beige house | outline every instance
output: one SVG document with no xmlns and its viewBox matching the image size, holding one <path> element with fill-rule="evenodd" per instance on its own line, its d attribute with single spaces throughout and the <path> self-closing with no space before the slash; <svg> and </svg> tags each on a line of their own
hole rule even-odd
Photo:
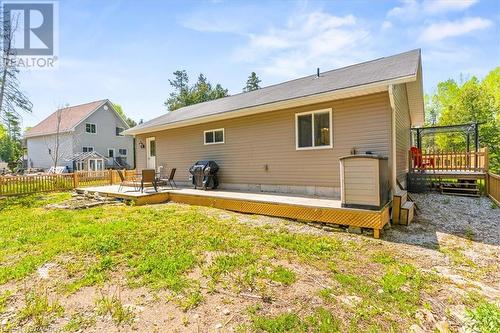
<svg viewBox="0 0 500 333">
<path fill-rule="evenodd" d="M 136 165 L 138 169 L 163 167 L 164 171 L 177 167 L 176 182 L 189 181 L 189 167 L 198 160 L 215 160 L 220 166 L 219 176 L 220 188 L 269 192 L 295 193 L 333 197 L 340 197 L 340 158 L 353 152 L 357 154 L 370 153 L 388 157 L 387 170 L 390 186 L 396 189 L 396 178 L 404 184 L 408 170 L 408 152 L 410 145 L 410 127 L 421 126 L 424 121 L 421 57 L 419 49 L 301 78 L 256 90 L 182 108 L 149 121 L 124 132 L 136 138 Z"/>
</svg>

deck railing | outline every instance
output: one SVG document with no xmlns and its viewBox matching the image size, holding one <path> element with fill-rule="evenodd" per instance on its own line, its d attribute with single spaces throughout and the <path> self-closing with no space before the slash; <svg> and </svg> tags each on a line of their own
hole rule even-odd
<svg viewBox="0 0 500 333">
<path fill-rule="evenodd" d="M 489 197 L 499 206 L 500 206 L 500 176 L 496 174 L 489 172 L 487 176 L 487 192 Z"/>
<path fill-rule="evenodd" d="M 432 152 L 430 151 L 424 152 L 417 159 L 421 161 L 420 165 L 415 165 L 415 156 L 410 152 L 409 158 L 411 171 L 451 171 L 474 172 L 487 172 L 488 168 L 488 153 L 487 148 L 483 148 L 476 152 Z"/>
<path fill-rule="evenodd" d="M 106 185 L 119 183 L 120 179 L 117 170 L 105 170 L 101 171 L 78 171 L 73 173 L 61 174 L 43 174 L 16 176 L 0 176 L 0 196 L 8 196 L 44 192 L 70 190 L 79 187 Z M 125 178 L 130 179 L 135 176 L 136 170 L 125 170 Z"/>
</svg>

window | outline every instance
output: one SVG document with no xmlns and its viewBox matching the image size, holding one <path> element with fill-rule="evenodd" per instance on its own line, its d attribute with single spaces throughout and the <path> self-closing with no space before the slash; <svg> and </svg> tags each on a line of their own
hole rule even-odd
<svg viewBox="0 0 500 333">
<path fill-rule="evenodd" d="M 84 146 L 82 149 L 82 150 L 85 154 L 85 152 L 90 152 L 94 151 L 94 148 L 89 146 Z"/>
<path fill-rule="evenodd" d="M 108 157 L 110 158 L 114 158 L 115 156 L 115 150 L 114 148 L 110 148 L 109 150 L 108 148 Z"/>
<path fill-rule="evenodd" d="M 151 157 L 155 157 L 156 155 L 156 142 L 154 139 L 149 141 L 149 156 Z"/>
<path fill-rule="evenodd" d="M 205 145 L 212 144 L 219 144 L 224 143 L 224 129 L 216 129 L 214 130 L 210 130 L 204 131 L 204 143 Z"/>
<path fill-rule="evenodd" d="M 75 162 L 76 166 L 76 170 L 80 171 L 83 170 L 84 170 L 84 162 L 82 161 L 77 161 Z"/>
<path fill-rule="evenodd" d="M 88 169 L 90 170 L 88 171 L 99 171 L 103 170 L 103 160 L 101 159 L 89 159 L 88 161 L 89 165 Z"/>
<path fill-rule="evenodd" d="M 332 126 L 331 122 L 332 116 L 332 111 L 330 108 L 325 110 L 321 110 L 296 114 L 296 149 L 311 149 L 332 148 Z"/>
<path fill-rule="evenodd" d="M 126 156 L 127 154 L 127 149 L 119 149 L 119 154 L 123 156 Z"/>
<path fill-rule="evenodd" d="M 118 127 L 116 127 L 116 136 L 120 136 L 121 134 L 124 130 L 124 128 Z"/>
<path fill-rule="evenodd" d="M 95 134 L 96 134 L 96 124 L 88 123 L 85 124 L 86 128 L 85 126 L 86 133 Z"/>
</svg>

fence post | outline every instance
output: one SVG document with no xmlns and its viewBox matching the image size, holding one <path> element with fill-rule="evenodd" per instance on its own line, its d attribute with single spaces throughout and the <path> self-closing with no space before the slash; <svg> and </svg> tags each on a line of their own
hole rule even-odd
<svg viewBox="0 0 500 333">
<path fill-rule="evenodd" d="M 77 183 L 79 183 L 78 179 L 78 175 L 76 171 L 74 171 L 73 174 L 73 187 L 76 188 L 77 188 L 79 184 Z"/>
<path fill-rule="evenodd" d="M 108 170 L 109 174 L 109 177 L 110 185 L 113 185 L 114 183 L 114 170 Z"/>
</svg>

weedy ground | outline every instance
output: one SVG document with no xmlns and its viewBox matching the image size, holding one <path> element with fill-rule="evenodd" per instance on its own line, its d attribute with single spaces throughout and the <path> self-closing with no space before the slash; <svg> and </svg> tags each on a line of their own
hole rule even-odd
<svg viewBox="0 0 500 333">
<path fill-rule="evenodd" d="M 61 202 L 70 198 L 69 192 L 0 199 L 0 332 L 22 331 L 97 332 L 129 331 L 154 332 L 361 332 L 456 331 L 466 329 L 481 332 L 498 332 L 500 328 L 500 287 L 499 260 L 500 211 L 486 199 L 445 199 L 437 195 L 416 196 L 422 209 L 416 222 L 408 227 L 396 226 L 384 232 L 382 241 L 367 236 L 327 231 L 305 224 L 282 219 L 240 214 L 215 209 L 169 203 L 149 206 L 104 206 L 82 210 L 45 209 L 46 204 Z"/>
</svg>

